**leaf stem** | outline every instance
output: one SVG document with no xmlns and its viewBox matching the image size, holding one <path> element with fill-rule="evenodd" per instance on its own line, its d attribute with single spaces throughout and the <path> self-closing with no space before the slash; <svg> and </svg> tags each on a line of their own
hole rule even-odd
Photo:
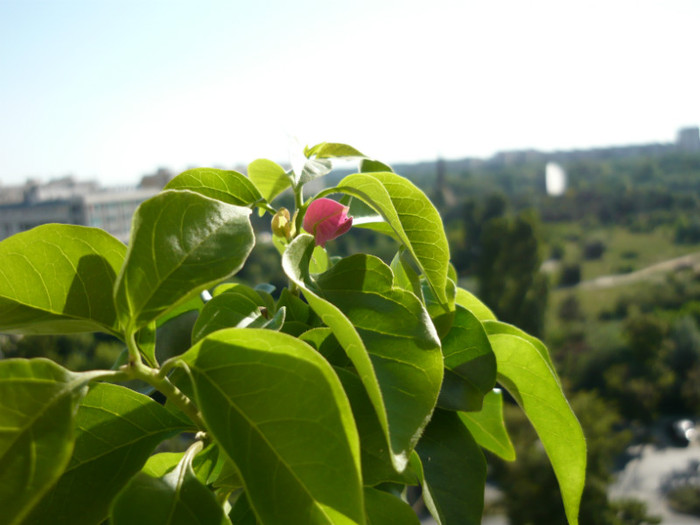
<svg viewBox="0 0 700 525">
<path fill-rule="evenodd" d="M 161 376 L 159 369 L 149 367 L 141 363 L 129 365 L 129 369 L 133 378 L 142 380 L 152 386 L 164 395 L 180 410 L 185 414 L 202 430 L 206 430 L 206 425 L 198 409 L 191 400 L 166 377 Z"/>
<path fill-rule="evenodd" d="M 135 335 L 135 330 L 131 329 L 127 331 L 126 343 L 129 356 L 129 364 L 135 366 L 142 365 L 141 353 L 136 342 Z"/>
</svg>

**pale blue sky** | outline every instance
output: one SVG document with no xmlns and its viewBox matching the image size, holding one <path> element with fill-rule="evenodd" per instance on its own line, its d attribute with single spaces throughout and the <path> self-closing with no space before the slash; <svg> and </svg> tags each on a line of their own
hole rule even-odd
<svg viewBox="0 0 700 525">
<path fill-rule="evenodd" d="M 12 184 L 34 176 L 45 180 L 70 173 L 80 178 L 97 178 L 107 184 L 135 184 L 141 176 L 163 165 L 177 171 L 196 165 L 232 166 L 263 157 L 285 162 L 290 133 L 303 142 L 344 141 L 386 162 L 490 155 L 499 150 L 525 148 L 552 149 L 673 140 L 680 126 L 700 125 L 700 74 L 698 70 L 700 2 L 693 0 L 530 0 L 331 1 L 83 0 L 0 0 L 0 183 Z"/>
</svg>

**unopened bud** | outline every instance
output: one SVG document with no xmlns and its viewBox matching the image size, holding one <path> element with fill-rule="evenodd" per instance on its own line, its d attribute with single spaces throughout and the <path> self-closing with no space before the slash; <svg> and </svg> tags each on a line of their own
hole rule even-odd
<svg viewBox="0 0 700 525">
<path fill-rule="evenodd" d="M 274 235 L 289 240 L 291 235 L 291 224 L 289 211 L 285 208 L 280 208 L 273 217 L 271 223 L 272 230 Z"/>
</svg>

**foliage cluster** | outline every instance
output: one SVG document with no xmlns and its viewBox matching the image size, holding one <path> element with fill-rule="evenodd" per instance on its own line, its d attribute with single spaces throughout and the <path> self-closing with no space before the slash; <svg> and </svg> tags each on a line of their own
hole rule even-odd
<svg viewBox="0 0 700 525">
<path fill-rule="evenodd" d="M 507 217 L 512 224 L 524 215 L 534 218 L 540 252 L 549 256 L 549 286 L 544 336 L 584 426 L 589 445 L 589 466 L 580 515 L 591 517 L 589 510 L 596 509 L 602 523 L 636 523 L 644 523 L 643 502 L 621 505 L 601 497 L 610 478 L 591 467 L 608 454 L 595 445 L 599 438 L 614 440 L 615 428 L 650 424 L 664 414 L 698 414 L 700 376 L 699 303 L 700 279 L 691 267 L 661 280 L 656 277 L 638 284 L 601 289 L 574 287 L 581 281 L 615 273 L 627 273 L 698 249 L 694 225 L 700 218 L 700 156 L 674 154 L 656 158 L 592 159 L 563 163 L 568 176 L 568 189 L 562 197 L 547 197 L 544 191 L 544 160 L 525 164 L 484 163 L 447 171 L 448 189 L 459 204 L 442 210 L 456 265 L 463 283 L 469 283 L 500 317 L 498 297 L 487 297 L 488 281 L 477 274 L 480 257 L 504 267 L 513 267 L 512 279 L 530 265 L 526 256 L 518 268 L 518 247 L 501 246 L 494 257 L 483 256 L 499 240 L 485 233 L 493 217 Z M 505 487 L 504 502 L 514 524 L 519 514 L 534 523 L 559 523 L 554 504 L 544 506 L 549 519 L 535 519 L 527 501 L 553 499 L 553 485 L 534 472 L 533 464 L 549 470 L 534 437 L 518 430 L 519 418 L 513 416 L 509 422 L 516 449 L 533 450 L 519 455 L 521 462 L 497 469 L 496 481 Z M 596 412 L 590 404 L 576 405 L 578 397 L 594 391 L 605 403 L 597 417 L 617 421 L 613 429 L 587 425 L 586 411 Z M 534 278 L 543 279 L 540 267 L 530 273 L 530 288 L 523 286 L 522 300 L 529 293 L 543 299 L 547 294 L 535 293 Z M 427 188 L 435 183 L 423 176 Z M 520 241 L 524 246 L 529 242 L 527 234 Z"/>
<path fill-rule="evenodd" d="M 44 358 L 0 360 L 0 503 L 6 523 L 127 524 L 419 523 L 417 516 L 400 495 L 407 486 L 420 486 L 430 512 L 440 524 L 478 524 L 481 519 L 486 468 L 484 450 L 510 461 L 516 456 L 503 421 L 503 400 L 495 382 L 505 387 L 533 425 L 554 468 L 568 522 L 577 523 L 586 462 L 586 448 L 581 428 L 569 405 L 545 345 L 514 326 L 497 320 L 489 308 L 457 283 L 439 213 L 419 189 L 386 166 L 343 144 L 321 143 L 293 159 L 291 171 L 265 159 L 252 162 L 247 174 L 206 168 L 185 171 L 136 211 L 128 248 L 102 230 L 68 225 L 44 225 L 0 242 L 0 332 L 15 334 L 107 333 L 127 346 L 112 368 L 77 372 Z M 341 195 L 340 207 L 354 217 L 354 225 L 394 239 L 397 249 L 389 264 L 368 253 L 333 258 L 322 245 L 340 230 L 319 234 L 323 213 L 305 224 L 304 215 L 333 193 Z M 245 265 L 257 238 L 250 219 L 254 211 L 272 221 L 272 243 L 279 252 L 286 282 L 281 291 L 264 282 L 252 287 L 230 281 Z M 335 157 L 361 158 L 361 170 L 307 200 L 303 185 L 328 173 Z M 183 452 L 153 453 L 160 442 L 180 434 L 194 437 Z M 291 188 L 294 211 L 275 206 L 277 197 Z"/>
</svg>

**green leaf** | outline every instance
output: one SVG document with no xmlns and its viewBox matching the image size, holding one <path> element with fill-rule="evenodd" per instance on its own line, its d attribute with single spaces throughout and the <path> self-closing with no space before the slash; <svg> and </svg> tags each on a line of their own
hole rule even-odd
<svg viewBox="0 0 700 525">
<path fill-rule="evenodd" d="M 439 525 L 477 525 L 481 523 L 486 475 L 486 463 L 483 453 L 455 412 L 450 412 L 437 409 L 417 446 L 417 450 L 422 463 L 424 479 L 423 494 L 427 505 Z"/>
<path fill-rule="evenodd" d="M 140 470 L 155 447 L 163 440 L 180 432 L 193 429 L 193 425 L 176 417 L 162 406 L 148 397 L 121 386 L 107 383 L 94 384 L 79 406 L 75 422 L 75 446 L 69 464 L 58 481 L 33 510 L 26 523 L 65 525 L 74 525 L 99 523 L 107 517 L 110 503 L 130 478 Z"/>
<path fill-rule="evenodd" d="M 449 260 L 449 248 L 439 213 L 422 191 L 410 182 L 402 177 L 390 172 L 375 172 L 349 175 L 342 180 L 337 187 L 327 192 L 340 191 L 358 197 L 380 213 L 396 234 L 399 240 L 411 254 L 428 281 L 435 296 L 447 311 L 452 309 L 446 291 Z"/>
<path fill-rule="evenodd" d="M 359 198 L 346 194 L 339 201 L 349 207 L 348 216 L 353 217 L 353 227 L 371 230 L 391 237 L 400 243 L 400 240 L 390 225 L 379 212 Z"/>
<path fill-rule="evenodd" d="M 285 322 L 280 330 L 291 335 L 298 336 L 311 328 L 310 322 L 312 318 L 312 313 L 310 307 L 303 300 L 291 293 L 287 288 L 283 288 L 276 307 L 279 311 L 282 307 L 286 309 Z"/>
<path fill-rule="evenodd" d="M 170 319 L 158 327 L 156 338 L 156 355 L 158 362 L 163 363 L 169 359 L 183 353 L 190 348 L 192 341 L 191 335 L 193 330 L 194 325 L 198 317 L 199 312 L 195 310 L 190 310 Z"/>
<path fill-rule="evenodd" d="M 363 482 L 365 486 L 374 486 L 381 483 L 390 482 L 404 484 L 416 482 L 408 468 L 399 473 L 393 465 L 390 448 L 374 407 L 359 377 L 348 369 L 335 367 L 335 370 L 351 403 L 353 413 L 360 437 Z"/>
<path fill-rule="evenodd" d="M 325 272 L 332 266 L 330 258 L 326 249 L 320 246 L 315 246 L 310 262 L 309 269 L 310 274 L 316 274 Z"/>
<path fill-rule="evenodd" d="M 163 189 L 168 190 L 188 190 L 229 204 L 248 207 L 261 200 L 263 197 L 255 184 L 241 173 L 211 168 L 198 168 L 188 170 L 173 178 Z"/>
<path fill-rule="evenodd" d="M 331 329 L 327 327 L 318 327 L 307 330 L 298 336 L 300 339 L 314 347 L 329 363 L 335 367 L 347 367 L 352 365 L 344 350 L 334 335 Z"/>
<path fill-rule="evenodd" d="M 398 287 L 411 292 L 422 300 L 423 296 L 419 275 L 412 266 L 405 248 L 401 248 L 395 255 L 391 262 L 390 266 L 394 275 L 394 284 Z"/>
<path fill-rule="evenodd" d="M 484 396 L 492 390 L 496 381 L 496 361 L 486 333 L 481 322 L 469 311 L 458 305 L 455 312 L 454 322 L 448 333 L 442 340 L 442 348 L 446 370 L 438 403 L 440 407 L 448 410 L 475 411 L 481 410 Z"/>
<path fill-rule="evenodd" d="M 87 391 L 87 382 L 101 375 L 109 375 L 109 372 L 73 373 L 46 359 L 10 359 L 0 361 L 0 507 L 4 524 L 18 524 L 58 479 L 70 460 L 74 442 L 74 422 L 77 405 Z"/>
<path fill-rule="evenodd" d="M 253 289 L 241 284 L 237 285 L 214 297 L 206 303 L 194 325 L 192 336 L 192 341 L 196 343 L 207 335 L 217 330 L 234 327 L 244 327 L 262 328 L 269 325 L 273 319 L 262 314 L 267 311 L 258 292 Z M 281 314 L 284 316 L 284 309 Z"/>
<path fill-rule="evenodd" d="M 323 298 L 341 310 L 354 326 L 361 338 L 369 354 L 377 376 L 387 410 L 393 449 L 410 451 L 435 405 L 443 374 L 443 362 L 438 336 L 424 306 L 412 293 L 393 287 L 393 276 L 390 268 L 377 257 L 359 254 L 342 259 L 328 271 L 317 277 L 316 284 Z"/>
<path fill-rule="evenodd" d="M 448 279 L 445 291 L 448 301 L 449 309 L 446 309 L 435 296 L 426 279 L 422 278 L 421 281 L 423 299 L 429 314 L 435 326 L 439 336 L 443 338 L 451 328 L 455 315 L 455 308 L 456 286 L 452 280 Z"/>
<path fill-rule="evenodd" d="M 375 160 L 364 158 L 366 159 L 362 159 L 360 166 L 360 170 L 362 173 L 381 172 L 392 172 L 394 171 L 389 165 L 377 160 Z"/>
<path fill-rule="evenodd" d="M 224 203 L 189 191 L 168 190 L 142 203 L 135 213 L 126 261 L 116 281 L 116 302 L 125 326 L 137 329 L 167 312 L 176 308 L 204 289 L 236 273 L 242 266 L 254 244 L 254 235 L 249 221 L 250 209 Z"/>
<path fill-rule="evenodd" d="M 578 511 L 585 480 L 586 460 L 586 448 L 585 439 L 580 425 L 565 397 L 555 374 L 537 348 L 529 341 L 521 337 L 507 333 L 497 333 L 489 336 L 497 361 L 499 380 L 517 401 L 533 425 L 550 459 L 559 483 L 566 513 L 569 523 L 573 525 L 578 523 Z"/>
<path fill-rule="evenodd" d="M 338 143 L 331 143 L 323 142 L 311 148 L 305 148 L 305 153 L 307 157 L 315 156 L 317 159 L 328 158 L 363 158 L 366 156 L 353 147 L 346 144 Z"/>
<path fill-rule="evenodd" d="M 314 179 L 327 175 L 332 169 L 332 162 L 326 159 L 305 159 L 302 167 L 296 169 L 300 169 L 300 173 L 294 172 L 293 176 L 294 187 L 300 187 Z"/>
<path fill-rule="evenodd" d="M 328 363 L 313 349 L 296 338 L 271 330 L 233 328 L 212 333 L 182 356 L 194 384 L 196 400 L 210 433 L 238 468 L 248 499 L 262 523 L 364 523 L 359 444 L 349 403 L 337 377 Z"/>
<path fill-rule="evenodd" d="M 477 317 L 481 321 L 496 320 L 496 317 L 491 310 L 474 295 L 470 292 L 458 286 L 456 294 L 456 303 L 464 307 Z"/>
<path fill-rule="evenodd" d="M 156 351 L 156 337 L 157 325 L 154 320 L 143 327 L 136 333 L 135 338 L 136 342 L 141 353 L 146 360 L 147 365 L 154 367 L 157 366 Z"/>
<path fill-rule="evenodd" d="M 413 294 L 392 286 L 393 278 L 390 268 L 375 257 L 360 255 L 341 260 L 327 272 L 317 277 L 317 288 L 309 282 L 308 262 L 313 249 L 313 237 L 303 234 L 291 243 L 283 258 L 283 267 L 288 276 L 301 288 L 310 306 L 332 330 L 355 367 L 376 410 L 380 423 L 391 446 L 392 460 L 396 469 L 402 471 L 426 421 L 435 404 L 442 379 L 443 368 L 439 342 L 431 321 L 422 304 Z"/>
<path fill-rule="evenodd" d="M 554 364 L 547 348 L 539 339 L 510 324 L 498 321 L 488 321 L 483 323 L 488 335 L 505 334 L 512 335 L 524 339 L 536 348 L 542 358 L 546 361 L 549 366 L 550 370 L 560 385 L 561 383 Z"/>
<path fill-rule="evenodd" d="M 366 487 L 364 491 L 365 495 L 367 521 L 367 525 L 420 525 L 420 522 L 414 510 L 404 501 L 389 493 L 372 488 Z"/>
<path fill-rule="evenodd" d="M 515 460 L 516 454 L 503 420 L 503 397 L 500 389 L 494 389 L 484 397 L 483 408 L 478 412 L 459 413 L 460 418 L 479 445 L 507 461 Z"/>
<path fill-rule="evenodd" d="M 126 246 L 101 229 L 70 225 L 48 224 L 15 235 L 0 242 L 0 332 L 32 334 L 41 334 L 101 331 L 116 334 L 120 333 L 111 290 L 125 257 Z"/>
<path fill-rule="evenodd" d="M 142 468 L 142 472 L 154 478 L 159 478 L 171 471 L 180 463 L 185 453 L 183 452 L 165 452 L 155 454 L 149 457 Z"/>
<path fill-rule="evenodd" d="M 234 503 L 230 513 L 229 514 L 231 520 L 234 525 L 257 525 L 260 523 L 257 519 L 253 510 L 246 496 L 245 492 L 241 492 Z"/>
<path fill-rule="evenodd" d="M 286 189 L 291 186 L 291 182 L 284 169 L 274 162 L 264 159 L 257 159 L 248 165 L 248 176 L 258 189 L 265 200 L 270 202 Z"/>
<path fill-rule="evenodd" d="M 177 467 L 160 478 L 154 478 L 140 471 L 116 498 L 112 507 L 110 524 L 115 525 L 231 525 L 230 521 L 216 500 L 214 493 L 201 483 L 194 474 L 191 463 L 197 448 L 191 448 L 183 457 Z"/>
</svg>

